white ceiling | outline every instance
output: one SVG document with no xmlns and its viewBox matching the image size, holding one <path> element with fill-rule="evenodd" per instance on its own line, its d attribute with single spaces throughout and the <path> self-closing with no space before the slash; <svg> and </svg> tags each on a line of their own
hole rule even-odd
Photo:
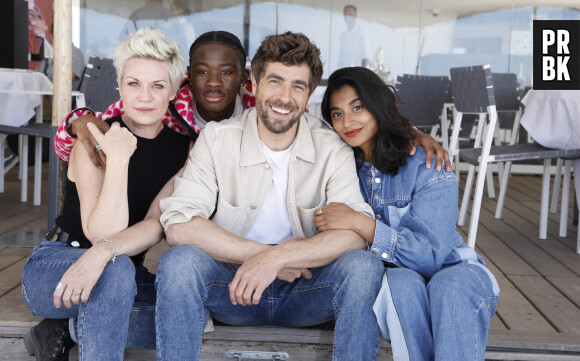
<svg viewBox="0 0 580 361">
<path fill-rule="evenodd" d="M 266 1 L 271 3 L 302 5 L 341 13 L 345 4 L 356 4 L 358 11 L 358 16 L 366 21 L 382 23 L 394 28 L 403 27 L 417 27 L 419 23 L 419 14 L 421 14 L 421 22 L 423 26 L 481 13 L 492 12 L 498 10 L 532 6 L 539 7 L 562 7 L 580 10 L 580 0 L 574 0 L 316 0 L 284 0 L 280 1 Z M 108 13 L 112 13 L 126 17 L 135 9 L 143 5 L 146 0 L 79 0 L 81 6 Z M 227 8 L 244 4 L 246 0 L 191 0 L 191 7 L 196 11 L 207 11 L 217 8 Z M 164 5 L 168 8 L 173 0 L 164 0 Z M 253 3 L 261 3 L 265 1 L 249 0 Z M 435 17 L 433 13 L 439 13 Z"/>
</svg>

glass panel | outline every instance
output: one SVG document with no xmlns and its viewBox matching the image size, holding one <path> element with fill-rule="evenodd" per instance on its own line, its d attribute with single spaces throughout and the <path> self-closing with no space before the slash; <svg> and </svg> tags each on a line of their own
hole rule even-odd
<svg viewBox="0 0 580 361">
<path fill-rule="evenodd" d="M 390 82 L 399 74 L 449 75 L 449 67 L 489 63 L 494 72 L 515 72 L 525 86 L 531 83 L 532 51 L 532 19 L 580 19 L 580 10 L 572 8 L 573 2 L 568 0 L 542 2 L 500 0 L 485 2 L 468 2 L 456 0 L 360 0 L 355 2 L 356 14 L 350 2 L 342 0 L 287 0 L 282 2 L 247 0 L 167 0 L 154 11 L 152 15 L 169 20 L 165 22 L 157 20 L 138 20 L 134 23 L 127 20 L 136 10 L 145 6 L 146 1 L 112 0 L 78 0 L 80 7 L 78 22 L 80 30 L 80 47 L 87 59 L 89 55 L 111 57 L 115 46 L 136 25 L 153 25 L 167 32 L 170 37 L 180 42 L 185 53 L 196 36 L 211 30 L 225 30 L 237 35 L 246 47 L 251 58 L 265 36 L 288 31 L 303 32 L 321 48 L 325 79 L 340 66 L 364 65 L 380 73 Z M 186 9 L 180 13 L 175 12 L 178 3 L 184 3 Z"/>
</svg>

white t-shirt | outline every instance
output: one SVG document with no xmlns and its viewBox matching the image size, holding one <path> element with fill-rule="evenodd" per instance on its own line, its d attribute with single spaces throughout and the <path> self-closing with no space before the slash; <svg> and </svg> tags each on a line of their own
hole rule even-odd
<svg viewBox="0 0 580 361">
<path fill-rule="evenodd" d="M 247 234 L 246 238 L 262 244 L 279 244 L 293 236 L 287 206 L 287 196 L 288 178 L 290 155 L 293 145 L 287 149 L 279 152 L 270 150 L 263 142 L 262 146 L 265 155 L 273 171 L 273 178 L 268 192 L 256 220 Z"/>
</svg>

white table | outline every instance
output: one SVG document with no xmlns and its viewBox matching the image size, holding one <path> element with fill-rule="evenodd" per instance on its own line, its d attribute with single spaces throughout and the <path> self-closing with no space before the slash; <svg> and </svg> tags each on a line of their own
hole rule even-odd
<svg viewBox="0 0 580 361">
<path fill-rule="evenodd" d="M 0 68 L 0 131 L 14 132 L 22 135 L 21 148 L 19 152 L 20 161 L 21 193 L 21 202 L 27 202 L 28 162 L 28 135 L 35 135 L 35 155 L 34 196 L 33 205 L 40 205 L 40 199 L 42 156 L 42 137 L 50 138 L 50 128 L 49 124 L 41 130 L 42 116 L 42 96 L 53 94 L 53 86 L 49 79 L 42 73 L 25 70 Z M 0 134 L 1 145 L 0 153 L 0 192 L 4 192 L 4 149 L 3 144 L 6 134 Z M 35 114 L 38 125 L 30 129 L 18 128 L 26 124 Z"/>
<path fill-rule="evenodd" d="M 576 149 L 580 148 L 580 90 L 530 90 L 522 100 L 526 108 L 521 120 L 521 124 L 533 138 L 537 142 L 546 147 L 560 149 Z M 580 205 L 580 174 L 576 173 L 574 180 L 574 184 L 576 191 L 576 199 Z M 575 170 L 580 171 L 580 159 L 572 161 Z M 565 234 L 565 228 L 561 220 L 560 235 Z M 580 233 L 578 237 L 580 245 Z M 566 187 L 570 185 L 563 184 Z"/>
</svg>

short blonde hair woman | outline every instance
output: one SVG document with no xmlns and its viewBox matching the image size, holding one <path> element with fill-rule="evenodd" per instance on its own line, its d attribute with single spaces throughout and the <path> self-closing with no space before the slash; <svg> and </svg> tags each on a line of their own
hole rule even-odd
<svg viewBox="0 0 580 361">
<path fill-rule="evenodd" d="M 190 140 L 163 125 L 162 119 L 185 74 L 185 66 L 179 45 L 155 30 L 141 28 L 116 47 L 114 58 L 120 93 L 126 112 L 109 120 L 110 130 L 103 135 L 92 125 L 90 129 L 99 143 L 98 150 L 106 155 L 106 166 L 95 168 L 81 142 L 76 144 L 71 154 L 62 213 L 57 218 L 55 227 L 31 254 L 23 272 L 23 298 L 33 314 L 47 317 L 24 337 L 27 350 L 39 360 L 57 359 L 68 360 L 68 352 L 74 341 L 79 344 L 79 360 L 122 360 L 125 347 L 155 348 L 154 310 L 155 300 L 154 277 L 143 265 L 145 252 L 161 240 L 164 232 L 159 222 L 159 200 L 171 194 L 173 187 L 173 177 L 184 165 L 190 146 Z"/>
</svg>

